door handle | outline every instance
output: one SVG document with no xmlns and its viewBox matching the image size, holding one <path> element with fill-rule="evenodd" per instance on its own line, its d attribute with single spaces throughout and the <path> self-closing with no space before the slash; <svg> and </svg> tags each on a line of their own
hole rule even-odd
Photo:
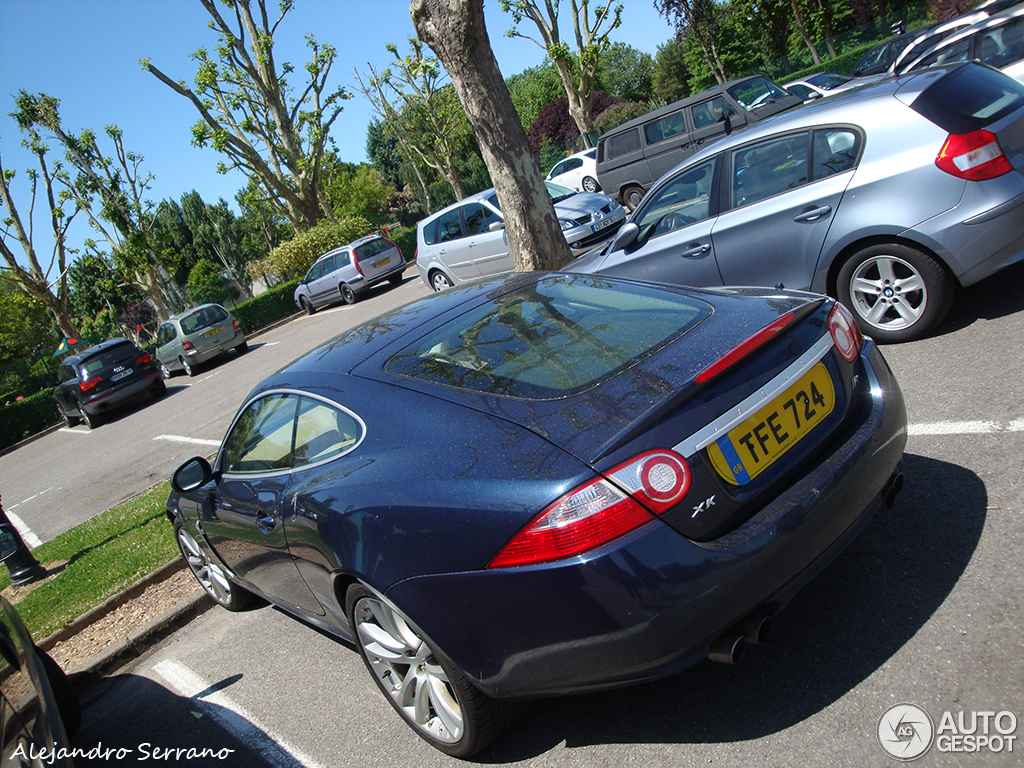
<svg viewBox="0 0 1024 768">
<path fill-rule="evenodd" d="M 826 215 L 831 212 L 831 206 L 827 205 L 814 209 L 806 210 L 792 219 L 796 222 L 808 222 L 813 221 Z"/>
<path fill-rule="evenodd" d="M 267 532 L 276 526 L 276 522 L 274 518 L 269 516 L 256 518 L 256 521 L 263 532 Z"/>
<path fill-rule="evenodd" d="M 678 254 L 682 257 L 694 257 L 702 255 L 710 251 L 711 246 L 707 244 L 695 244 Z"/>
</svg>

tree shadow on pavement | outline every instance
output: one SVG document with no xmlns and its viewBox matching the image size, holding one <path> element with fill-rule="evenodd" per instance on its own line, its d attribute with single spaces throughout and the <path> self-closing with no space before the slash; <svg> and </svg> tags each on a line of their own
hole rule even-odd
<svg viewBox="0 0 1024 768">
<path fill-rule="evenodd" d="M 879 513 L 852 543 L 776 617 L 774 634 L 766 646 L 750 647 L 737 667 L 706 662 L 670 678 L 629 688 L 531 703 L 511 733 L 475 758 L 482 763 L 507 763 L 539 755 L 565 742 L 568 747 L 623 743 L 701 744 L 750 740 L 778 733 L 821 712 L 878 670 L 928 622 L 957 584 L 977 547 L 986 521 L 987 491 L 980 477 L 965 468 L 921 456 L 907 455 L 904 460 L 905 486 L 892 511 Z"/>
</svg>

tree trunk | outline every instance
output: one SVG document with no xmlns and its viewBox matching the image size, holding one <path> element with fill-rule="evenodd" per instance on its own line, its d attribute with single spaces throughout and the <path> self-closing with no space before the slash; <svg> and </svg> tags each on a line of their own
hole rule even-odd
<svg viewBox="0 0 1024 768">
<path fill-rule="evenodd" d="M 818 51 L 809 37 L 806 31 L 804 23 L 798 7 L 797 0 L 790 0 L 794 15 L 795 20 L 800 34 L 803 40 L 810 51 L 815 65 L 821 65 L 821 60 Z"/>
<path fill-rule="evenodd" d="M 409 9 L 419 38 L 429 45 L 443 64 L 460 99 L 479 143 L 484 160 L 493 181 L 505 220 L 507 235 L 517 271 L 558 269 L 572 258 L 535 158 L 531 152 L 523 129 L 492 51 L 484 22 L 483 0 L 413 0 Z"/>
</svg>

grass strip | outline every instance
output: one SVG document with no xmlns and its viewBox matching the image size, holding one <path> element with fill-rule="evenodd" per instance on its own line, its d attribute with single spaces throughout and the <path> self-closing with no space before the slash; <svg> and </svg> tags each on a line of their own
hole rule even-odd
<svg viewBox="0 0 1024 768">
<path fill-rule="evenodd" d="M 165 482 L 144 493 L 93 518 L 33 550 L 32 555 L 42 564 L 67 561 L 62 570 L 49 580 L 35 588 L 17 603 L 17 608 L 35 639 L 40 640 L 180 554 L 165 515 L 165 504 L 169 491 L 169 483 Z M 6 569 L 0 569 L 0 589 L 11 583 Z"/>
</svg>

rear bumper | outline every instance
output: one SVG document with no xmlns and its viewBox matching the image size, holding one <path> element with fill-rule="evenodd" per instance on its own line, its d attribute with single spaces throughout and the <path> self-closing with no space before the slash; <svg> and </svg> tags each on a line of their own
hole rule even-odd
<svg viewBox="0 0 1024 768">
<path fill-rule="evenodd" d="M 381 282 L 403 272 L 408 265 L 403 259 L 401 264 L 394 268 L 379 274 L 369 279 L 363 277 L 359 277 L 350 282 L 349 285 L 352 289 L 354 293 L 360 293 Z"/>
<path fill-rule="evenodd" d="M 246 341 L 245 333 L 240 329 L 235 331 L 234 336 L 230 339 L 219 343 L 206 349 L 186 353 L 185 357 L 190 364 L 195 365 L 203 363 L 215 358 L 225 351 L 233 349 Z"/>
<path fill-rule="evenodd" d="M 114 408 L 126 403 L 153 389 L 156 381 L 163 381 L 159 371 L 155 369 L 141 379 L 114 390 L 108 390 L 97 397 L 80 403 L 82 408 L 92 416 Z"/>
<path fill-rule="evenodd" d="M 697 545 L 657 520 L 583 559 L 547 565 L 418 577 L 395 584 L 386 593 L 484 692 L 496 697 L 523 698 L 605 688 L 671 674 L 706 658 L 710 644 L 750 613 L 777 613 L 800 587 L 834 559 L 882 505 L 882 495 L 901 461 L 906 440 L 906 414 L 902 394 L 875 345 L 868 341 L 862 358 L 873 385 L 869 413 L 860 427 L 822 463 L 739 528 L 714 541 Z"/>
</svg>

